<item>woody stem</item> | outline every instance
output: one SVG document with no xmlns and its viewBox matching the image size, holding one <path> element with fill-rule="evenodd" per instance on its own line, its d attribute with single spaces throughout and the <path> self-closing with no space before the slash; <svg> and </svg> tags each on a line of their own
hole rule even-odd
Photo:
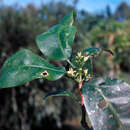
<svg viewBox="0 0 130 130">
<path fill-rule="evenodd" d="M 81 81 L 78 85 L 78 86 L 80 93 L 81 102 L 80 106 L 81 104 L 82 115 L 81 124 L 83 128 L 84 126 L 85 130 L 93 130 L 92 126 L 91 128 L 90 128 L 87 123 L 86 120 L 86 112 L 84 104 L 83 96 L 81 91 L 83 83 L 83 81 Z"/>
</svg>

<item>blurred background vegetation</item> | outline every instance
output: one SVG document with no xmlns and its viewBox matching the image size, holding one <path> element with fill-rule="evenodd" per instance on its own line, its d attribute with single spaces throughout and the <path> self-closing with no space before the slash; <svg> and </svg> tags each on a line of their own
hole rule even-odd
<svg viewBox="0 0 130 130">
<path fill-rule="evenodd" d="M 129 83 L 130 83 L 130 43 L 130 6 L 125 2 L 120 3 L 120 5 L 113 12 L 108 4 L 105 10 L 97 13 L 91 13 L 85 10 L 77 10 L 79 0 L 73 0 L 71 5 L 65 3 L 67 2 L 61 0 L 58 2 L 52 0 L 46 4 L 41 4 L 40 6 L 36 6 L 32 4 L 22 7 L 16 4 L 9 6 L 4 5 L 2 0 L 0 2 L 0 69 L 4 61 L 17 51 L 23 48 L 27 48 L 40 55 L 44 57 L 37 48 L 35 41 L 35 37 L 39 34 L 46 31 L 50 27 L 54 25 L 59 23 L 60 19 L 70 11 L 75 9 L 77 12 L 77 18 L 75 24 L 78 30 L 73 47 L 73 54 L 85 48 L 94 46 L 112 50 L 114 54 L 113 58 L 110 54 L 105 53 L 99 57 L 95 59 L 93 76 L 94 78 L 102 76 L 107 77 L 105 76 L 117 77 L 124 80 Z M 56 90 L 69 90 L 74 92 L 78 97 L 77 84 L 64 77 L 59 80 L 54 82 L 47 81 L 42 79 L 33 81 L 24 85 L 20 87 L 5 89 L 0 89 L 0 130 L 36 130 L 34 129 L 42 130 L 77 130 L 81 130 L 80 125 L 80 116 L 81 114 L 80 107 L 71 99 L 63 97 L 49 98 L 45 103 L 42 99 L 42 95 L 43 96 L 48 92 Z M 49 61 L 56 65 L 61 65 L 61 62 L 56 63 L 53 61 Z"/>
</svg>

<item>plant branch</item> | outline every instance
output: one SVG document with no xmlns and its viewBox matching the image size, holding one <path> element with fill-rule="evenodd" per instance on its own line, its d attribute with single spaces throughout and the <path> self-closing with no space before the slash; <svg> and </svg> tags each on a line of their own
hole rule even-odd
<svg viewBox="0 0 130 130">
<path fill-rule="evenodd" d="M 82 116 L 81 123 L 82 127 L 86 128 L 84 129 L 87 130 L 93 130 L 92 126 L 89 127 L 88 123 L 86 121 L 86 113 L 85 106 L 83 104 L 81 107 L 82 112 Z M 91 127 L 91 128 L 90 129 L 90 127 Z"/>
<path fill-rule="evenodd" d="M 84 126 L 85 130 L 93 130 L 92 125 L 91 128 L 89 126 L 86 121 L 86 112 L 84 104 L 82 92 L 81 91 L 83 82 L 82 80 L 79 84 L 78 88 L 79 87 L 81 101 L 81 105 L 82 115 L 81 124 L 83 128 Z"/>
<path fill-rule="evenodd" d="M 82 80 L 79 84 L 78 89 L 79 87 L 81 101 L 81 107 L 84 103 L 83 100 L 83 96 L 81 90 L 83 82 Z"/>
</svg>

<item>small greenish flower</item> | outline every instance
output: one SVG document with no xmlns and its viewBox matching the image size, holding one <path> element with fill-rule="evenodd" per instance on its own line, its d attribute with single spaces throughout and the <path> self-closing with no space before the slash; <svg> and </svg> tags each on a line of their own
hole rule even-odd
<svg viewBox="0 0 130 130">
<path fill-rule="evenodd" d="M 82 68 L 79 68 L 80 71 L 82 71 Z"/>
<path fill-rule="evenodd" d="M 91 79 L 91 75 L 89 73 L 87 77 L 89 79 Z"/>
<path fill-rule="evenodd" d="M 84 72 L 84 73 L 86 77 L 88 73 L 88 69 L 85 69 Z"/>
<path fill-rule="evenodd" d="M 82 53 L 80 52 L 78 52 L 76 58 L 78 59 L 83 58 Z"/>
<path fill-rule="evenodd" d="M 85 57 L 84 58 L 84 62 L 86 62 L 89 58 L 89 56 Z"/>
<path fill-rule="evenodd" d="M 74 77 L 74 73 L 77 72 L 72 69 L 74 68 L 69 68 L 69 71 L 67 71 L 67 74 L 73 77 Z"/>
<path fill-rule="evenodd" d="M 80 75 L 82 72 L 82 68 L 79 68 L 78 71 Z"/>
<path fill-rule="evenodd" d="M 77 55 L 79 57 L 83 56 L 82 55 L 81 52 L 78 52 Z"/>
</svg>

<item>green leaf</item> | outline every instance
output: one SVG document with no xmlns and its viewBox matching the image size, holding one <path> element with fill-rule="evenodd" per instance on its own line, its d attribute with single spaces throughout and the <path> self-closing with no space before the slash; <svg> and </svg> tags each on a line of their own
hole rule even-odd
<svg viewBox="0 0 130 130">
<path fill-rule="evenodd" d="M 108 77 L 109 78 L 106 78 L 104 82 L 103 82 L 98 85 L 116 85 L 118 82 L 118 84 L 124 82 L 121 80 L 115 79 L 117 78 L 112 79 Z"/>
<path fill-rule="evenodd" d="M 23 84 L 26 82 L 36 79 L 40 78 L 44 78 L 50 80 L 56 80 L 62 77 L 64 74 L 66 72 L 64 67 L 55 67 L 47 61 L 43 59 L 39 56 L 35 54 L 28 50 L 24 49 L 19 51 L 7 60 L 4 64 L 0 73 L 0 88 L 4 88 L 16 86 Z"/>
<path fill-rule="evenodd" d="M 82 51 L 82 54 L 85 56 L 97 56 L 104 51 L 110 53 L 111 55 L 115 55 L 114 54 L 111 50 L 107 49 L 95 48 L 96 47 L 92 48 L 87 48 Z"/>
<path fill-rule="evenodd" d="M 44 55 L 50 59 L 55 60 L 66 60 L 71 56 L 72 50 L 72 46 L 75 36 L 76 32 L 76 28 L 73 26 L 69 26 L 68 23 L 64 24 L 60 23 L 62 24 L 59 24 L 49 29 L 48 31 L 37 36 L 36 40 L 38 48 L 39 48 Z M 65 22 L 69 17 L 67 17 L 66 20 L 63 21 Z"/>
<path fill-rule="evenodd" d="M 71 26 L 74 22 L 76 16 L 76 12 L 74 11 L 72 11 L 64 17 L 63 18 L 62 17 L 61 24 L 66 25 L 70 25 Z"/>
<path fill-rule="evenodd" d="M 82 92 L 83 94 L 85 107 L 91 121 L 92 125 L 94 128 L 94 130 L 129 130 L 130 126 L 130 121 L 129 123 L 130 117 L 130 85 L 120 80 L 107 78 L 107 80 L 101 79 L 97 80 L 94 84 L 94 82 L 85 83 L 83 86 Z"/>
<path fill-rule="evenodd" d="M 101 50 L 100 48 L 87 48 L 83 50 L 82 53 L 84 56 L 98 56 L 100 54 Z"/>
<path fill-rule="evenodd" d="M 109 53 L 112 55 L 114 55 L 114 54 L 111 50 L 107 49 L 103 49 L 101 50 Z"/>
<path fill-rule="evenodd" d="M 93 68 L 92 59 L 89 58 L 85 64 L 84 63 L 83 68 L 84 70 L 88 69 L 88 75 L 89 73 L 92 77 L 93 72 Z"/>
<path fill-rule="evenodd" d="M 48 97 L 55 96 L 68 96 L 72 98 L 73 99 L 78 102 L 78 100 L 76 96 L 72 93 L 68 91 L 53 91 L 55 92 L 51 92 L 47 94 L 47 95 L 43 97 L 44 100 L 48 98 Z"/>
</svg>

